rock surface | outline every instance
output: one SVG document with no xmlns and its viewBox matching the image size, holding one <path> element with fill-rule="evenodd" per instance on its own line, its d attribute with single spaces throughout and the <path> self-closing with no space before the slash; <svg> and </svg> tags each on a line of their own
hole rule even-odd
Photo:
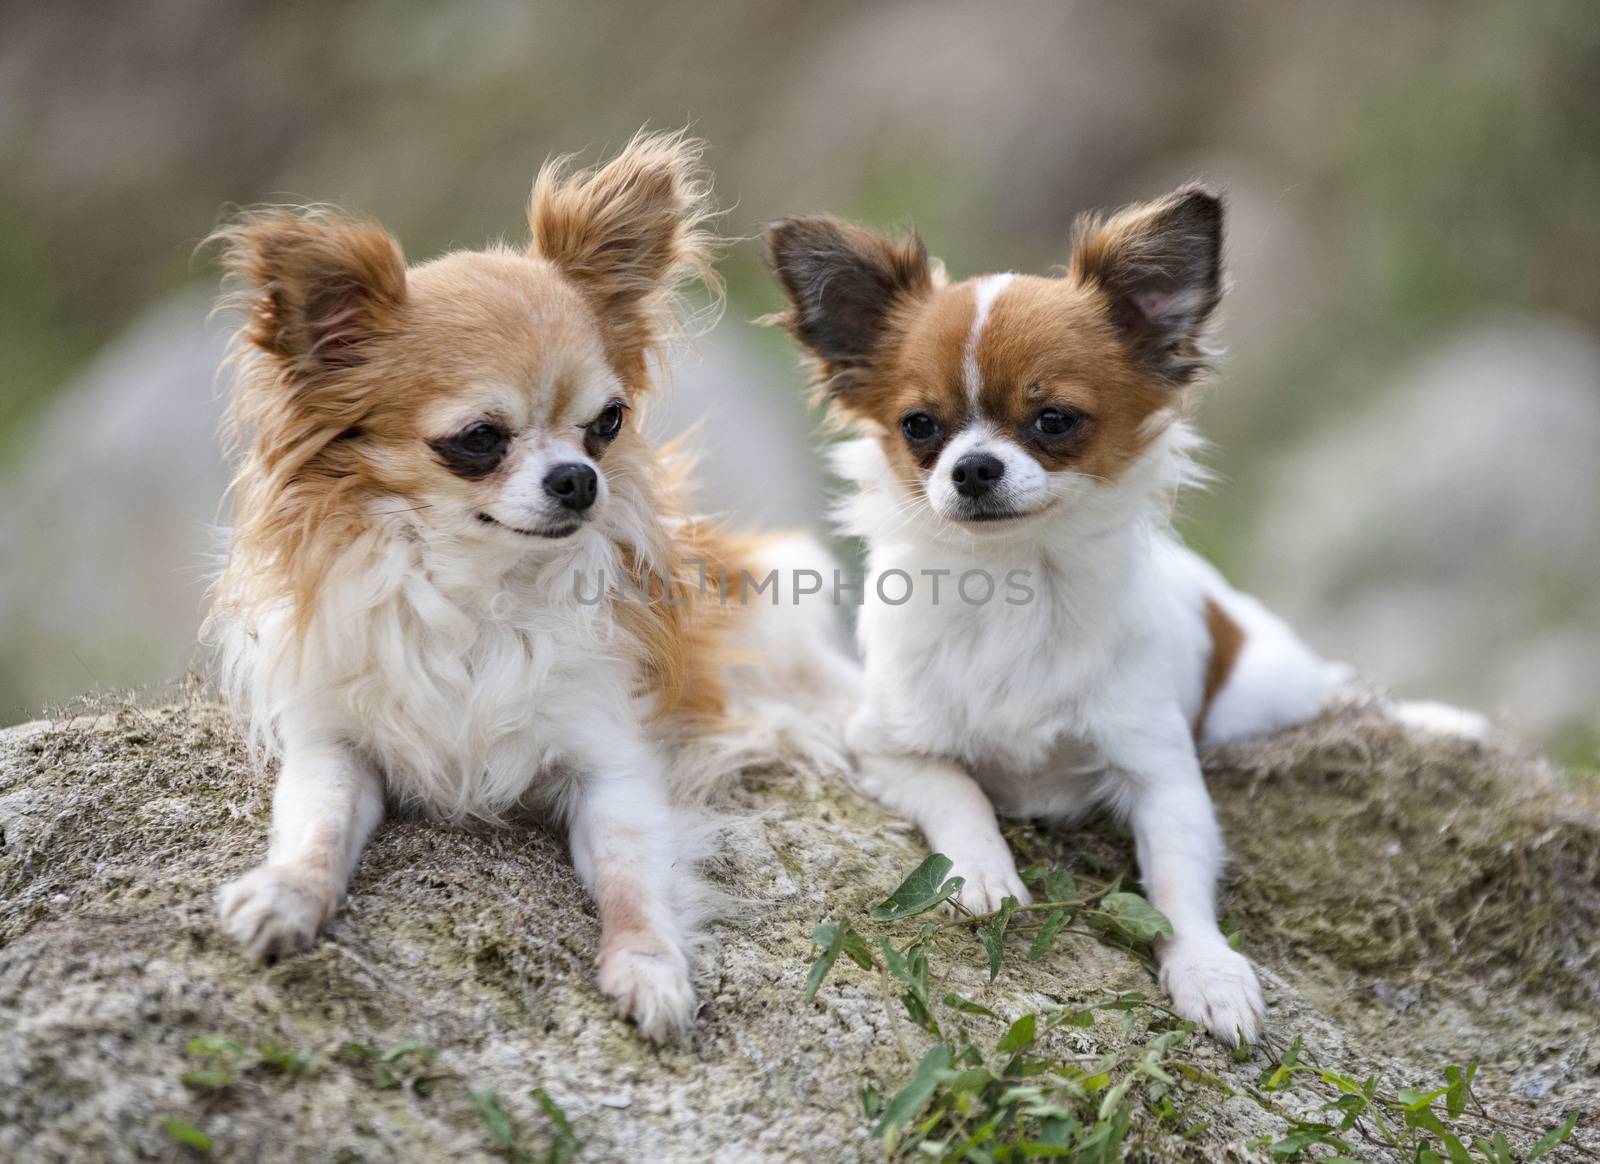
<svg viewBox="0 0 1600 1164">
<path fill-rule="evenodd" d="M 838 1161 L 879 1156 L 857 1097 L 864 1081 L 887 1093 L 905 1079 L 927 1042 L 869 974 L 841 965 L 810 1004 L 801 997 L 816 923 L 863 914 L 924 856 L 917 836 L 848 790 L 770 773 L 742 787 L 719 878 L 736 904 L 698 970 L 704 1009 L 693 1046 L 651 1049 L 608 1012 L 589 982 L 598 926 L 554 836 L 536 827 L 472 834 L 405 820 L 385 825 L 362 861 L 347 905 L 315 952 L 264 968 L 245 966 L 214 928 L 215 886 L 260 858 L 271 782 L 252 769 L 227 718 L 197 695 L 157 709 L 100 706 L 0 733 L 0 1159 L 34 1161 L 183 1159 L 160 1121 L 174 1117 L 210 1136 L 217 1160 L 504 1160 L 468 1091 L 493 1089 L 525 1144 L 542 1155 L 551 1134 L 529 1091 L 543 1086 L 571 1118 L 583 1161 Z M 1270 741 L 1216 752 L 1207 762 L 1236 863 L 1226 902 L 1263 970 L 1276 1043 L 1300 1035 L 1309 1054 L 1396 1087 L 1435 1083 L 1445 1062 L 1481 1061 L 1478 1090 L 1498 1115 L 1542 1130 L 1576 1107 L 1594 1114 L 1600 1073 L 1600 804 L 1561 789 L 1548 768 L 1509 748 L 1411 738 L 1367 713 L 1351 710 Z M 993 984 L 971 938 L 950 929 L 943 983 L 1008 1018 L 1049 998 L 1078 1004 L 1108 988 L 1154 990 L 1138 960 L 1094 941 L 1061 942 L 1045 961 L 1011 957 Z M 1186 1142 L 1149 1119 L 1135 1122 L 1134 1155 L 1203 1160 L 1268 1158 L 1257 1142 L 1282 1133 L 1282 1120 L 1249 1097 L 1194 1087 L 1178 1097 L 1187 1121 L 1210 1125 Z M 1069 831 L 1018 826 L 1012 841 L 1027 857 L 1078 855 L 1120 869 L 1129 861 L 1127 840 L 1104 822 Z M 210 1089 L 179 1076 L 216 1065 L 185 1043 L 206 1035 L 243 1046 L 229 1086 Z M 1265 1060 L 1238 1063 L 1198 1036 L 1185 1054 L 1244 1092 Z M 258 1061 L 262 1042 L 310 1054 L 309 1072 L 275 1074 Z M 1089 1055 L 1119 1045 L 1115 1021 L 1072 1033 Z M 388 1049 L 412 1041 L 429 1047 L 378 1064 L 345 1044 Z M 1587 1117 L 1562 1154 L 1600 1145 Z"/>
</svg>

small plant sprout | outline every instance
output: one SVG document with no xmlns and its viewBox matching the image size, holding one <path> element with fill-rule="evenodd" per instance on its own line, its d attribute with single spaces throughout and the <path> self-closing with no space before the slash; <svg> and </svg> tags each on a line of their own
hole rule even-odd
<svg viewBox="0 0 1600 1164">
<path fill-rule="evenodd" d="M 884 995 L 932 1040 L 898 1086 L 886 1096 L 869 1080 L 860 1089 L 862 1112 L 889 1157 L 989 1163 L 1063 1157 L 1088 1164 L 1111 1164 L 1131 1151 L 1170 1157 L 1162 1140 L 1188 1141 L 1205 1133 L 1210 1123 L 1185 1116 L 1186 1098 L 1206 1091 L 1251 1100 L 1283 1123 L 1280 1133 L 1249 1145 L 1277 1160 L 1350 1161 L 1359 1144 L 1417 1164 L 1518 1164 L 1548 1157 L 1560 1147 L 1592 1160 L 1595 1154 L 1569 1142 L 1578 1114 L 1544 1132 L 1492 1114 L 1472 1091 L 1476 1064 L 1445 1066 L 1441 1086 L 1390 1090 L 1377 1077 L 1357 1078 L 1314 1060 L 1297 1037 L 1279 1056 L 1267 1044 L 1234 1052 L 1238 1062 L 1259 1054 L 1267 1059 L 1253 1086 L 1240 1089 L 1208 1070 L 1188 1052 L 1197 1028 L 1143 992 L 1106 990 L 1094 1001 L 1073 1006 L 1051 1002 L 1010 1019 L 957 992 L 935 990 L 946 970 L 933 967 L 934 936 L 953 929 L 973 932 L 989 982 L 1002 974 L 1008 955 L 1044 962 L 1064 936 L 1095 941 L 1126 951 L 1153 972 L 1150 943 L 1173 935 L 1169 921 L 1142 896 L 1112 881 L 1054 866 L 1032 866 L 1022 874 L 1040 899 L 1025 907 L 1009 897 L 992 913 L 971 914 L 953 900 L 962 885 L 945 856 L 933 853 L 861 922 L 829 919 L 816 927 L 804 997 L 813 1000 L 841 958 L 898 986 Z M 1120 1024 L 1121 1049 L 1085 1054 L 1082 1033 L 1110 1020 Z M 1230 918 L 1229 943 L 1243 942 Z M 1280 1100 L 1291 1091 L 1300 1098 L 1292 1108 Z"/>
</svg>

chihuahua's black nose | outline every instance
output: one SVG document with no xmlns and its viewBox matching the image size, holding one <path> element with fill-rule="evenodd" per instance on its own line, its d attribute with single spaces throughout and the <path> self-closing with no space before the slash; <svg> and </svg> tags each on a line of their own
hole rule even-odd
<svg viewBox="0 0 1600 1164">
<path fill-rule="evenodd" d="M 962 456 L 953 468 L 952 478 L 959 494 L 972 499 L 980 498 L 991 491 L 994 486 L 1004 475 L 1004 464 L 997 458 L 988 454 L 975 453 Z"/>
<path fill-rule="evenodd" d="M 578 463 L 563 463 L 552 468 L 543 480 L 543 489 L 564 507 L 576 512 L 582 512 L 593 504 L 597 495 L 598 484 L 596 470 L 589 465 Z"/>
</svg>

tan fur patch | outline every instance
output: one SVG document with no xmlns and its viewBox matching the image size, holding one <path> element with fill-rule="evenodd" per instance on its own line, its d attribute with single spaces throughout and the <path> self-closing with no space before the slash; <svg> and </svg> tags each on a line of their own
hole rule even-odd
<svg viewBox="0 0 1600 1164">
<path fill-rule="evenodd" d="M 1070 468 L 1102 480 L 1115 480 L 1148 446 L 1160 429 L 1146 424 L 1154 413 L 1171 403 L 1171 391 L 1154 383 L 1131 364 L 1124 348 L 1105 322 L 1105 299 L 1096 289 L 1061 280 L 1018 276 L 993 304 L 978 342 L 977 361 L 981 376 L 980 412 L 1007 436 L 1018 441 L 1048 471 Z M 1061 443 L 1041 442 L 1031 430 L 1039 411 L 1052 406 L 1076 410 L 1088 419 L 1078 434 Z"/>
<path fill-rule="evenodd" d="M 568 159 L 557 159 L 541 169 L 531 194 L 528 214 L 532 237 L 528 253 L 554 261 L 591 301 L 602 328 L 609 358 L 631 392 L 647 386 L 649 358 L 658 354 L 660 339 L 672 331 L 674 299 L 685 282 L 694 279 L 718 296 L 722 284 L 711 263 L 715 238 L 702 227 L 712 215 L 708 182 L 701 167 L 702 146 L 682 133 L 636 136 L 616 159 L 598 169 L 570 172 Z"/>
<path fill-rule="evenodd" d="M 909 310 L 869 383 L 871 390 L 851 395 L 844 405 L 852 415 L 869 419 L 880 432 L 880 440 L 891 465 L 907 484 L 919 489 L 939 450 L 936 446 L 913 450 L 901 436 L 900 421 L 910 412 L 927 411 L 953 434 L 971 418 L 962 372 L 964 353 L 977 308 L 971 283 L 940 290 Z"/>
<path fill-rule="evenodd" d="M 1205 625 L 1212 645 L 1205 669 L 1202 703 L 1195 725 L 1197 737 L 1203 728 L 1211 706 L 1225 685 L 1244 646 L 1245 635 L 1241 627 L 1212 599 L 1207 598 L 1204 608 Z"/>
</svg>

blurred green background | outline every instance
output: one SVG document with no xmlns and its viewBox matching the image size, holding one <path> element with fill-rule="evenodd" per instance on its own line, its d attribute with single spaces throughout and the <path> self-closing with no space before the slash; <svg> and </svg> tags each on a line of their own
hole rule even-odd
<svg viewBox="0 0 1600 1164">
<path fill-rule="evenodd" d="M 391 226 L 414 258 L 523 232 L 522 206 L 533 171 L 552 152 L 600 158 L 641 126 L 689 125 L 709 140 L 727 234 L 747 237 L 782 214 L 830 210 L 886 227 L 914 223 L 957 277 L 993 268 L 1045 272 L 1062 261 L 1073 214 L 1152 195 L 1196 175 L 1230 190 L 1233 291 L 1224 312 L 1225 372 L 1198 403 L 1218 483 L 1185 503 L 1185 530 L 1226 569 L 1297 621 L 1318 647 L 1408 694 L 1444 696 L 1488 710 L 1578 767 L 1595 766 L 1600 724 L 1600 20 L 1594 3 L 1115 3 L 263 4 L 234 0 L 155 0 L 137 5 L 6 3 L 0 14 L 0 722 L 16 721 L 87 688 L 153 683 L 203 664 L 193 648 L 223 472 L 215 449 L 216 363 L 228 322 L 207 317 L 216 274 L 194 250 L 228 204 L 317 199 L 360 209 Z M 677 371 L 665 427 L 704 417 L 702 504 L 761 521 L 816 521 L 827 493 L 792 351 L 749 320 L 777 305 L 753 241 L 730 248 L 728 312 Z M 757 496 L 734 485 L 752 462 L 771 485 Z"/>
</svg>

